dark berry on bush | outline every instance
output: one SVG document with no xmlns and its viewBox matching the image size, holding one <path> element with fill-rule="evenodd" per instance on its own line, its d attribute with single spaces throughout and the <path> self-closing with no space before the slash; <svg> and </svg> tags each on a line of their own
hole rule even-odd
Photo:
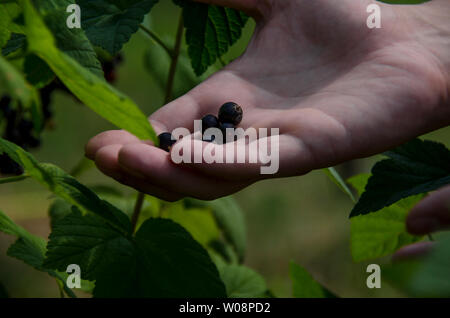
<svg viewBox="0 0 450 318">
<path fill-rule="evenodd" d="M 31 121 L 24 119 L 23 119 L 19 122 L 18 127 L 18 129 L 21 134 L 24 135 L 29 135 L 33 128 L 33 124 Z"/>
<path fill-rule="evenodd" d="M 24 171 L 22 167 L 14 161 L 7 155 L 5 154 L 1 154 L 0 157 L 0 172 L 1 174 L 10 175 L 19 175 L 23 174 Z"/>
<path fill-rule="evenodd" d="M 106 72 L 104 73 L 106 81 L 109 83 L 114 83 L 116 81 L 117 77 L 116 72 L 114 70 L 110 70 L 112 71 Z"/>
<path fill-rule="evenodd" d="M 219 111 L 219 121 L 222 123 L 230 123 L 236 126 L 242 121 L 243 113 L 243 111 L 241 107 L 237 104 L 233 102 L 228 102 L 221 106 L 220 110 Z"/>
<path fill-rule="evenodd" d="M 118 54 L 110 60 L 102 62 L 102 67 L 106 81 L 110 83 L 114 83 L 116 81 L 117 77 L 116 67 L 122 63 L 123 62 L 123 58 L 121 54 Z"/>
<path fill-rule="evenodd" d="M 176 143 L 176 140 L 172 139 L 172 137 L 171 133 L 166 132 L 164 133 L 163 133 L 158 136 L 159 142 L 159 148 L 165 151 L 170 152 L 171 147 Z"/>
<path fill-rule="evenodd" d="M 14 121 L 16 116 L 16 112 L 11 106 L 11 98 L 7 96 L 3 97 L 2 97 L 0 101 L 0 110 L 3 114 L 7 121 Z"/>
<path fill-rule="evenodd" d="M 8 96 L 3 96 L 0 100 L 0 111 L 5 112 L 10 106 L 11 98 Z"/>
<path fill-rule="evenodd" d="M 107 82 L 111 83 L 115 82 L 116 78 L 115 66 L 113 62 L 108 61 L 103 63 L 102 66 L 105 78 Z"/>
<path fill-rule="evenodd" d="M 27 145 L 31 148 L 36 148 L 40 147 L 41 143 L 41 140 L 32 136 L 28 136 L 26 140 L 25 141 Z"/>
<path fill-rule="evenodd" d="M 5 139 L 16 144 L 21 147 L 25 146 L 24 145 L 24 139 L 22 135 L 18 130 L 14 129 L 8 129 L 5 131 L 4 138 Z"/>
<path fill-rule="evenodd" d="M 116 66 L 121 64 L 121 62 L 122 64 L 124 59 L 122 55 L 123 54 L 117 54 L 113 59 L 113 61 L 112 61 L 115 66 L 116 64 Z"/>
</svg>

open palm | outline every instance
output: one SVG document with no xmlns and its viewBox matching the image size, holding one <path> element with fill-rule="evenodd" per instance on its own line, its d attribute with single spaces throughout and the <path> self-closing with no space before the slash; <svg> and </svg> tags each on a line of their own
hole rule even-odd
<svg viewBox="0 0 450 318">
<path fill-rule="evenodd" d="M 228 101 L 238 102 L 244 109 L 243 127 L 279 128 L 280 170 L 276 175 L 260 175 L 259 164 L 192 164 L 174 165 L 167 153 L 122 131 L 109 131 L 94 137 L 87 146 L 86 153 L 103 172 L 121 182 L 153 195 L 172 201 L 188 196 L 204 199 L 212 199 L 235 192 L 263 178 L 301 175 L 315 169 L 334 165 L 350 159 L 368 156 L 388 149 L 421 134 L 450 124 L 450 109 L 448 100 L 449 82 L 448 40 L 450 33 L 450 26 L 445 14 L 450 8 L 449 1 L 441 0 L 418 6 L 395 6 L 382 5 L 382 29 L 370 29 L 366 26 L 367 6 L 375 1 L 368 0 L 316 1 L 294 0 L 203 0 L 209 2 L 244 9 L 257 19 L 257 28 L 245 54 L 185 95 L 162 108 L 150 117 L 157 132 L 170 131 L 178 127 L 193 128 L 193 121 L 209 113 L 217 113 L 218 106 Z"/>
</svg>

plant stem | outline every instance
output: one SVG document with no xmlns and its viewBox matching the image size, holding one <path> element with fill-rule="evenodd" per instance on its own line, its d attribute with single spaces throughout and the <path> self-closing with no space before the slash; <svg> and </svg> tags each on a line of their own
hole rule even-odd
<svg viewBox="0 0 450 318">
<path fill-rule="evenodd" d="M 168 78 L 166 89 L 165 100 L 165 104 L 169 103 L 172 99 L 172 95 L 176 71 L 180 54 L 181 47 L 184 29 L 183 16 L 181 13 L 180 15 L 175 45 L 170 66 Z"/>
<path fill-rule="evenodd" d="M 180 15 L 177 32 L 175 45 L 173 51 L 169 49 L 164 45 L 163 47 L 165 47 L 167 52 L 174 52 L 169 54 L 171 57 L 171 63 L 166 87 L 166 91 L 164 105 L 170 102 L 172 98 L 173 89 L 176 72 L 177 67 L 180 54 L 183 36 L 184 30 L 183 16 L 181 13 Z M 145 194 L 140 192 L 138 195 L 135 206 L 132 218 L 132 230 L 134 234 L 136 227 L 143 204 L 145 198 Z M 151 31 L 142 26 L 141 25 L 141 29 L 145 29 L 151 33 L 148 34 L 153 34 Z"/>
<path fill-rule="evenodd" d="M 10 177 L 2 178 L 0 178 L 0 184 L 10 183 L 15 182 L 21 181 L 26 179 L 30 176 L 26 174 L 22 174 L 24 175 Z"/>
<path fill-rule="evenodd" d="M 148 28 L 143 25 L 139 25 L 140 29 L 145 33 L 158 44 L 166 51 L 169 56 L 170 57 L 172 58 L 174 53 L 173 52 L 164 42 L 158 35 Z"/>
<path fill-rule="evenodd" d="M 139 192 L 138 195 L 135 205 L 133 213 L 131 222 L 132 224 L 132 233 L 134 233 L 136 229 L 136 228 L 140 213 L 141 212 L 145 197 L 145 194 L 141 192 Z"/>
<path fill-rule="evenodd" d="M 430 234 L 427 235 L 429 240 L 432 241 L 434 241 L 434 239 L 432 235 Z"/>
<path fill-rule="evenodd" d="M 224 61 L 224 60 L 222 56 L 219 56 L 218 61 L 219 59 L 219 61 L 223 68 L 224 67 L 228 64 Z"/>
</svg>

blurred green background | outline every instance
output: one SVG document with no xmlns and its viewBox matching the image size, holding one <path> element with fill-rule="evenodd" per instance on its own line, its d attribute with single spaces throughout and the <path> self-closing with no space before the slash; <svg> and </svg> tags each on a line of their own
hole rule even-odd
<svg viewBox="0 0 450 318">
<path fill-rule="evenodd" d="M 336 294 L 343 297 L 393 297 L 401 295 L 384 283 L 379 291 L 366 288 L 366 263 L 355 264 L 351 259 L 349 242 L 350 234 L 350 224 L 348 216 L 352 207 L 351 201 L 320 171 L 314 171 L 307 176 L 260 182 L 234 195 L 245 212 L 248 230 L 248 249 L 245 263 L 263 275 L 276 296 L 291 297 L 291 286 L 288 274 L 288 264 L 291 259 L 303 266 L 319 281 Z M 113 127 L 90 110 L 64 93 L 59 92 L 54 95 L 53 104 L 56 125 L 54 129 L 43 134 L 43 147 L 34 153 L 39 160 L 54 163 L 69 171 L 83 158 L 85 143 L 95 134 Z M 124 50 L 125 63 L 120 67 L 116 86 L 131 97 L 147 115 L 162 106 L 164 94 L 157 82 L 143 67 L 145 53 L 147 49 L 160 50 L 145 34 L 138 32 Z M 47 237 L 49 233 L 47 211 L 51 195 L 31 180 L 20 183 L 0 186 L 0 208 L 33 234 Z M 13 242 L 13 238 L 0 234 L 0 280 L 12 297 L 58 297 L 59 293 L 55 282 L 45 274 L 36 271 L 16 260 L 6 256 L 7 247 Z M 179 10 L 167 1 L 156 6 L 148 21 L 153 29 L 164 38 L 173 39 L 176 31 L 176 23 Z M 347 163 L 337 168 L 346 177 L 362 172 L 368 172 L 375 161 L 381 158 L 377 156 Z M 112 184 L 127 193 L 132 191 L 107 178 L 93 168 L 79 180 L 86 184 Z M 223 60 L 229 61 L 240 55 L 244 50 L 254 28 L 253 22 L 249 22 L 243 37 Z M 442 142 L 450 148 L 450 127 L 426 135 L 426 138 Z M 179 87 L 184 85 L 178 80 Z"/>
</svg>

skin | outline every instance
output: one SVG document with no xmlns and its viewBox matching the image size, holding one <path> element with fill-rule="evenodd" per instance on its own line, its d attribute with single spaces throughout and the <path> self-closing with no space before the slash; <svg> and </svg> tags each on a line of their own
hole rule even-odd
<svg viewBox="0 0 450 318">
<path fill-rule="evenodd" d="M 450 186 L 447 186 L 440 189 L 429 195 L 415 206 L 408 215 L 406 225 L 409 233 L 417 235 L 423 235 L 432 234 L 433 232 L 446 230 L 450 229 Z M 406 246 L 400 249 L 394 254 L 393 259 L 394 261 L 407 259 L 418 258 L 426 254 L 432 249 L 433 243 L 431 242 L 422 242 Z"/>
<path fill-rule="evenodd" d="M 257 20 L 256 31 L 245 53 L 238 59 L 180 98 L 164 106 L 149 118 L 158 134 L 181 126 L 193 130 L 193 121 L 209 113 L 215 114 L 223 103 L 231 100 L 241 105 L 244 111 L 243 128 L 253 127 L 280 128 L 280 169 L 276 175 L 260 175 L 260 164 L 174 164 L 167 153 L 123 131 L 107 131 L 93 138 L 86 147 L 86 156 L 94 161 L 102 172 L 122 183 L 169 201 L 175 201 L 187 196 L 209 200 L 234 193 L 261 179 L 304 175 L 314 169 L 332 166 L 348 160 L 369 156 L 389 149 L 420 135 L 450 124 L 450 54 L 450 24 L 448 18 L 450 4 L 449 0 L 435 0 L 418 6 L 391 6 L 376 2 L 381 7 L 382 29 L 368 29 L 366 7 L 376 1 L 362 0 L 207 0 L 201 1 L 244 10 Z"/>
</svg>

